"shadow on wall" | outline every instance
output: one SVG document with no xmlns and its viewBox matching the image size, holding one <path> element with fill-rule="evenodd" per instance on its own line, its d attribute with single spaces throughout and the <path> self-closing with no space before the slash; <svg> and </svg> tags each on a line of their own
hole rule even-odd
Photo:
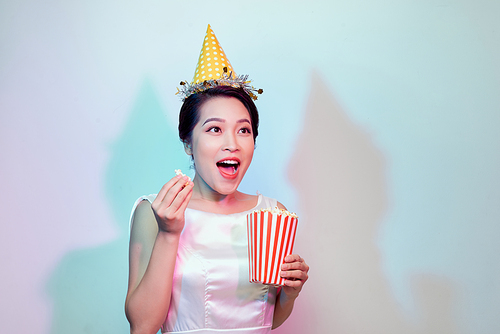
<svg viewBox="0 0 500 334">
<path fill-rule="evenodd" d="M 388 208 L 386 159 L 372 141 L 368 133 L 351 121 L 336 101 L 319 75 L 313 74 L 311 92 L 305 112 L 304 128 L 297 141 L 296 149 L 290 162 L 288 172 L 290 181 L 297 190 L 301 215 L 302 228 L 298 237 L 296 250 L 310 265 L 310 278 L 296 303 L 293 314 L 275 333 L 332 333 L 343 334 L 364 333 L 368 334 L 379 333 L 456 333 L 457 329 L 451 316 L 453 291 L 445 280 L 426 275 L 419 275 L 414 281 L 414 291 L 419 293 L 417 308 L 421 308 L 421 319 L 407 319 L 392 294 L 388 283 L 382 271 L 382 260 L 376 243 L 380 226 Z"/>
<path fill-rule="evenodd" d="M 140 91 L 128 121 L 123 132 L 111 149 L 110 159 L 105 179 L 106 185 L 105 193 L 120 229 L 119 238 L 110 243 L 95 248 L 79 250 L 68 253 L 57 267 L 48 284 L 48 291 L 53 301 L 53 318 L 51 334 L 108 333 L 129 333 L 129 326 L 124 314 L 124 306 L 128 277 L 128 221 L 130 211 L 135 200 L 142 194 L 156 193 L 167 180 L 174 175 L 174 170 L 178 168 L 188 170 L 189 160 L 183 150 L 178 137 L 176 127 L 168 124 L 154 89 L 147 79 Z"/>
</svg>

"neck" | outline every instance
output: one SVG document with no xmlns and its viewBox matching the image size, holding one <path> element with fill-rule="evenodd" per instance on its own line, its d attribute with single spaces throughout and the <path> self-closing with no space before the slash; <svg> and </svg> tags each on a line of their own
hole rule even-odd
<svg viewBox="0 0 500 334">
<path fill-rule="evenodd" d="M 237 213 L 252 209 L 257 203 L 258 197 L 242 193 L 237 190 L 228 194 L 222 194 L 209 187 L 203 180 L 195 175 L 193 193 L 190 201 L 188 207 L 192 209 L 215 213 L 228 214 Z"/>
<path fill-rule="evenodd" d="M 193 181 L 194 185 L 193 191 L 192 200 L 204 202 L 211 205 L 218 206 L 222 207 L 230 205 L 235 201 L 237 201 L 240 193 L 239 191 L 235 191 L 231 193 L 227 194 L 222 194 L 218 192 L 210 187 L 199 177 L 196 174 Z"/>
</svg>

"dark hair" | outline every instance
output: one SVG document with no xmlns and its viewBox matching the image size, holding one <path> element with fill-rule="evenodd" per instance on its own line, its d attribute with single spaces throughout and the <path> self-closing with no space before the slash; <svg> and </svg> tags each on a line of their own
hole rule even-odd
<svg viewBox="0 0 500 334">
<path fill-rule="evenodd" d="M 258 132 L 259 117 L 257 109 L 252 99 L 243 89 L 226 86 L 219 86 L 217 87 L 208 89 L 204 91 L 190 95 L 184 102 L 181 108 L 179 116 L 179 125 L 178 127 L 180 140 L 185 144 L 190 144 L 191 142 L 192 131 L 199 120 L 199 111 L 205 102 L 218 97 L 228 98 L 232 97 L 238 99 L 246 108 L 250 115 L 253 137 L 255 143 Z"/>
</svg>

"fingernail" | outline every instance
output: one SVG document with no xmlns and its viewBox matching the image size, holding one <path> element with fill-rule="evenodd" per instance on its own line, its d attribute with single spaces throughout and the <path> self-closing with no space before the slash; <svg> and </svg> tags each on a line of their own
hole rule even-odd
<svg viewBox="0 0 500 334">
<path fill-rule="evenodd" d="M 286 264 L 282 264 L 281 269 L 283 270 L 287 270 L 288 269 L 288 265 Z"/>
</svg>

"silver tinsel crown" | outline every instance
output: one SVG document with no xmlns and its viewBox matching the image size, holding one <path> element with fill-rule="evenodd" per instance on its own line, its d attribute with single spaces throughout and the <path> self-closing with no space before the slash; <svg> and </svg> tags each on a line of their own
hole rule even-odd
<svg viewBox="0 0 500 334">
<path fill-rule="evenodd" d="M 189 83 L 186 81 L 180 81 L 181 89 L 177 88 L 177 92 L 176 95 L 180 95 L 182 101 L 186 101 L 184 100 L 193 94 L 202 92 L 206 90 L 220 86 L 230 86 L 236 88 L 240 88 L 244 90 L 253 100 L 257 100 L 257 94 L 263 94 L 263 89 L 257 89 L 250 85 L 251 81 L 252 80 L 248 80 L 248 75 L 241 75 L 237 76 L 232 73 L 234 72 L 228 72 L 227 67 L 223 67 L 223 72 L 220 78 L 207 80 L 196 83 Z"/>
</svg>

